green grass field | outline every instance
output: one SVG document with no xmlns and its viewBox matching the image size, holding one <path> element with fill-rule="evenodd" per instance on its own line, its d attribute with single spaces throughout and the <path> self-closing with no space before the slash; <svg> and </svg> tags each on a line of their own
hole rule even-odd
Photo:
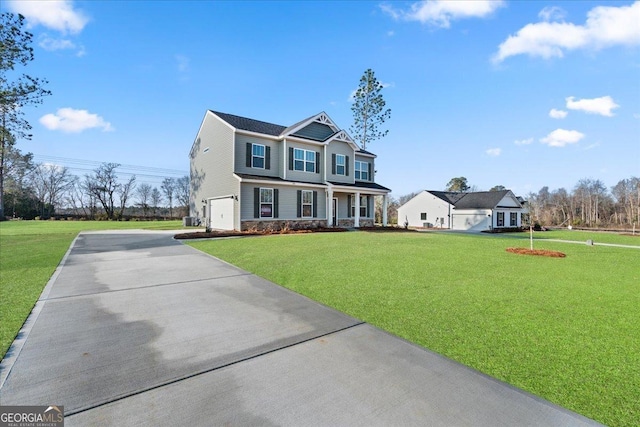
<svg viewBox="0 0 640 427">
<path fill-rule="evenodd" d="M 640 232 L 636 232 L 636 235 L 630 235 L 617 233 L 577 230 L 551 230 L 553 231 L 534 232 L 534 240 L 553 240 L 553 239 L 585 242 L 588 240 L 592 240 L 596 243 L 618 244 L 636 246 L 640 246 Z M 505 236 L 517 237 L 529 239 L 529 232 L 524 233 L 507 233 Z"/>
<path fill-rule="evenodd" d="M 0 358 L 4 355 L 35 304 L 44 287 L 60 262 L 75 237 L 81 231 L 116 229 L 182 229 L 181 221 L 127 222 L 87 221 L 11 221 L 9 222 L 0 222 Z"/>
<path fill-rule="evenodd" d="M 504 250 L 510 246 L 528 247 L 528 239 L 436 233 L 343 233 L 271 236 L 209 241 L 195 241 L 190 244 L 240 267 L 509 383 L 611 426 L 640 425 L 640 285 L 640 249 L 579 245 L 536 239 L 535 248 L 563 251 L 568 257 L 560 259 L 509 254 Z"/>
</svg>

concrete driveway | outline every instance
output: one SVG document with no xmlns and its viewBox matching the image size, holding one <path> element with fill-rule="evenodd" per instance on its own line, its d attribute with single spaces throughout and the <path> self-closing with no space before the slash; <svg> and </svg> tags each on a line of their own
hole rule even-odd
<svg viewBox="0 0 640 427">
<path fill-rule="evenodd" d="M 488 426 L 581 426 L 599 424 L 382 331 L 173 240 L 171 233 L 146 231 L 86 233 L 80 234 L 44 291 L 34 311 L 0 367 L 0 405 L 64 405 L 66 426 L 107 425 L 205 425 L 320 425 L 370 426 L 379 425 Z"/>
</svg>

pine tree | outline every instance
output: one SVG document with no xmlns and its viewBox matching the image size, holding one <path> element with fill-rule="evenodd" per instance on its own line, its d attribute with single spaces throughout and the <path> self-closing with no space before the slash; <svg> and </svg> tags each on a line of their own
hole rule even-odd
<svg viewBox="0 0 640 427">
<path fill-rule="evenodd" d="M 373 70 L 367 68 L 360 80 L 358 88 L 354 95 L 354 101 L 351 108 L 354 116 L 354 122 L 350 129 L 352 136 L 359 142 L 362 149 L 366 150 L 367 144 L 375 140 L 382 138 L 387 135 L 388 130 L 378 130 L 378 126 L 382 125 L 385 121 L 389 119 L 391 114 L 391 109 L 385 109 L 386 103 L 381 92 L 384 87 L 376 78 Z"/>
</svg>

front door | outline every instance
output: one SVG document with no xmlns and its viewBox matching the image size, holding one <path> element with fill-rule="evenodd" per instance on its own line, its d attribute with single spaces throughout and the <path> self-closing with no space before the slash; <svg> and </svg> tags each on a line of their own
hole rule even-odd
<svg viewBox="0 0 640 427">
<path fill-rule="evenodd" d="M 333 198 L 332 217 L 332 222 L 334 226 L 338 226 L 337 220 L 338 218 L 337 212 L 338 208 L 338 203 L 337 198 Z"/>
</svg>

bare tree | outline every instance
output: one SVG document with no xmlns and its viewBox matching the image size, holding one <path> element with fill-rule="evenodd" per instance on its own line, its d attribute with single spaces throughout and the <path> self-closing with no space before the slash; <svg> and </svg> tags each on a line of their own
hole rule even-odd
<svg viewBox="0 0 640 427">
<path fill-rule="evenodd" d="M 128 181 L 123 184 L 120 184 L 117 190 L 118 196 L 120 200 L 120 209 L 118 215 L 120 219 L 123 217 L 127 202 L 129 197 L 135 189 L 136 183 L 136 177 L 134 174 Z"/>
<path fill-rule="evenodd" d="M 175 178 L 165 178 L 162 182 L 161 188 L 168 203 L 169 209 L 169 214 L 170 218 L 173 218 L 173 212 L 172 212 L 174 193 L 175 195 L 177 184 Z"/>
<path fill-rule="evenodd" d="M 45 216 L 45 208 L 49 217 L 54 214 L 56 206 L 62 203 L 64 194 L 73 186 L 73 178 L 68 168 L 56 165 L 44 164 L 38 164 L 35 168 L 31 178 L 36 195 L 41 203 L 42 216 Z"/>
<path fill-rule="evenodd" d="M 114 219 L 115 210 L 114 208 L 116 191 L 118 190 L 119 186 L 116 170 L 120 165 L 116 163 L 104 163 L 95 170 L 93 175 L 86 175 L 86 182 L 88 191 L 99 201 L 103 208 L 108 219 Z"/>
<path fill-rule="evenodd" d="M 177 179 L 176 184 L 176 198 L 178 202 L 182 207 L 186 208 L 186 214 L 187 216 L 189 211 L 190 191 L 190 181 L 189 176 L 184 176 Z"/>
<path fill-rule="evenodd" d="M 147 184 L 148 183 L 143 183 L 137 187 L 136 192 L 137 199 L 138 201 L 138 205 L 142 208 L 144 217 L 146 217 L 148 212 L 150 199 L 151 197 L 152 189 L 151 185 Z"/>
<path fill-rule="evenodd" d="M 153 211 L 153 215 L 156 216 L 157 214 L 157 210 L 162 200 L 162 195 L 160 191 L 159 191 L 157 187 L 154 187 L 151 192 L 151 194 L 150 198 Z"/>
</svg>

